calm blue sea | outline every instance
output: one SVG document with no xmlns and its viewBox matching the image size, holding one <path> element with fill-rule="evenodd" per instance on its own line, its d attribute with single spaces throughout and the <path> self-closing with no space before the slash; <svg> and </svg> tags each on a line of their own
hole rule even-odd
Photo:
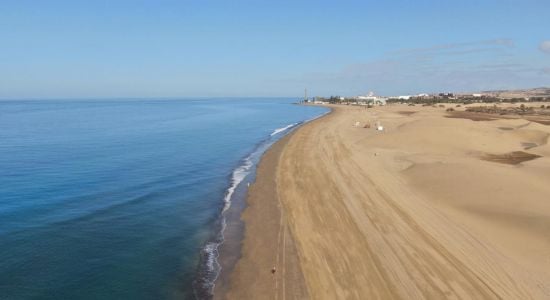
<svg viewBox="0 0 550 300">
<path fill-rule="evenodd" d="M 205 247 L 215 248 L 216 235 L 220 228 L 220 214 L 238 183 L 252 170 L 257 157 L 273 142 L 302 122 L 323 114 L 327 109 L 292 105 L 293 99 L 252 99 L 49 101 L 0 101 L 0 299 L 185 299 L 194 297 L 198 270 L 212 267 L 212 258 L 200 259 Z"/>
</svg>

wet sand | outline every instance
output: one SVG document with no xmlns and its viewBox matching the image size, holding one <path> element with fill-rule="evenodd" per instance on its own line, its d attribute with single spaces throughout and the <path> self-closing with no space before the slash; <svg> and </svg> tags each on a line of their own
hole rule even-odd
<svg viewBox="0 0 550 300">
<path fill-rule="evenodd" d="M 259 167 L 257 182 L 251 187 L 247 208 L 242 216 L 246 225 L 242 256 L 230 277 L 228 291 L 216 298 L 239 299 L 498 299 L 550 299 L 550 165 L 549 126 L 521 119 L 499 119 L 488 121 L 476 121 L 460 118 L 446 118 L 445 108 L 395 106 L 369 108 L 338 106 L 332 114 L 305 125 L 275 145 L 264 157 Z M 377 121 L 384 125 L 384 132 L 362 127 Z M 522 158 L 532 157 L 536 159 L 509 162 L 520 150 Z M 274 266 L 278 269 L 274 275 L 269 270 Z"/>
<path fill-rule="evenodd" d="M 244 238 L 241 250 L 241 256 L 226 282 L 217 283 L 214 299 L 307 299 L 308 295 L 294 243 L 278 198 L 275 175 L 282 150 L 288 142 L 292 133 L 274 144 L 263 156 L 258 166 L 255 183 L 250 186 L 247 202 L 247 206 L 242 215 L 242 219 L 245 223 Z M 275 273 L 271 272 L 275 266 Z"/>
</svg>

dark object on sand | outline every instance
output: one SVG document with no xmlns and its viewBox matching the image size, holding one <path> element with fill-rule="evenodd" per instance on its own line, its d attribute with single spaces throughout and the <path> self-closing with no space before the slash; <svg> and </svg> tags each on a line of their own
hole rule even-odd
<svg viewBox="0 0 550 300">
<path fill-rule="evenodd" d="M 541 157 L 540 155 L 533 154 L 520 151 L 515 151 L 510 153 L 498 154 L 484 154 L 481 159 L 488 161 L 506 164 L 516 165 L 526 161 L 532 160 Z"/>
<path fill-rule="evenodd" d="M 271 273 L 274 274 L 275 274 L 276 270 L 276 269 L 274 266 L 271 270 Z"/>
</svg>

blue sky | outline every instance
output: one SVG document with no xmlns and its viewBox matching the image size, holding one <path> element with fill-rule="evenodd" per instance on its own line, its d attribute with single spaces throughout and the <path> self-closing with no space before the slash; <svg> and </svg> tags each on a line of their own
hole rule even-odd
<svg viewBox="0 0 550 300">
<path fill-rule="evenodd" d="M 550 1 L 508 0 L 410 1 L 208 1 L 10 1 L 0 0 L 0 98 L 67 98 L 237 96 L 301 96 L 306 86 L 312 95 L 355 95 L 373 91 L 378 94 L 389 95 L 444 91 L 465 91 L 550 86 Z"/>
</svg>

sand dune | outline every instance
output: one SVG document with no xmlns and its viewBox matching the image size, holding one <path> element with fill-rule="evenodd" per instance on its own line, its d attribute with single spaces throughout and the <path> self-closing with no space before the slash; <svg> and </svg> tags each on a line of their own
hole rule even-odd
<svg viewBox="0 0 550 300">
<path fill-rule="evenodd" d="M 499 299 L 550 299 L 550 163 L 549 126 L 518 119 L 479 121 L 445 117 L 444 109 L 397 106 L 369 109 L 339 106 L 330 115 L 306 125 L 298 130 L 281 150 L 275 170 L 277 198 L 284 216 L 283 222 L 296 247 L 291 249 L 297 256 L 309 299 Z M 280 299 L 305 297 L 306 293 L 288 292 L 275 292 L 273 278 L 266 277 L 265 288 L 256 290 L 255 299 Z M 514 164 L 483 160 L 485 154 L 500 155 L 519 151 L 539 155 L 536 159 Z M 380 121 L 386 127 L 384 132 L 352 126 L 358 121 L 362 123 Z M 245 239 L 244 249 L 254 244 L 254 237 L 250 235 Z M 235 287 L 231 298 L 237 299 L 239 287 Z M 256 252 L 257 258 L 274 253 Z M 253 253 L 247 253 L 241 261 L 247 261 Z M 252 280 L 248 284 L 255 287 L 258 282 Z"/>
</svg>

